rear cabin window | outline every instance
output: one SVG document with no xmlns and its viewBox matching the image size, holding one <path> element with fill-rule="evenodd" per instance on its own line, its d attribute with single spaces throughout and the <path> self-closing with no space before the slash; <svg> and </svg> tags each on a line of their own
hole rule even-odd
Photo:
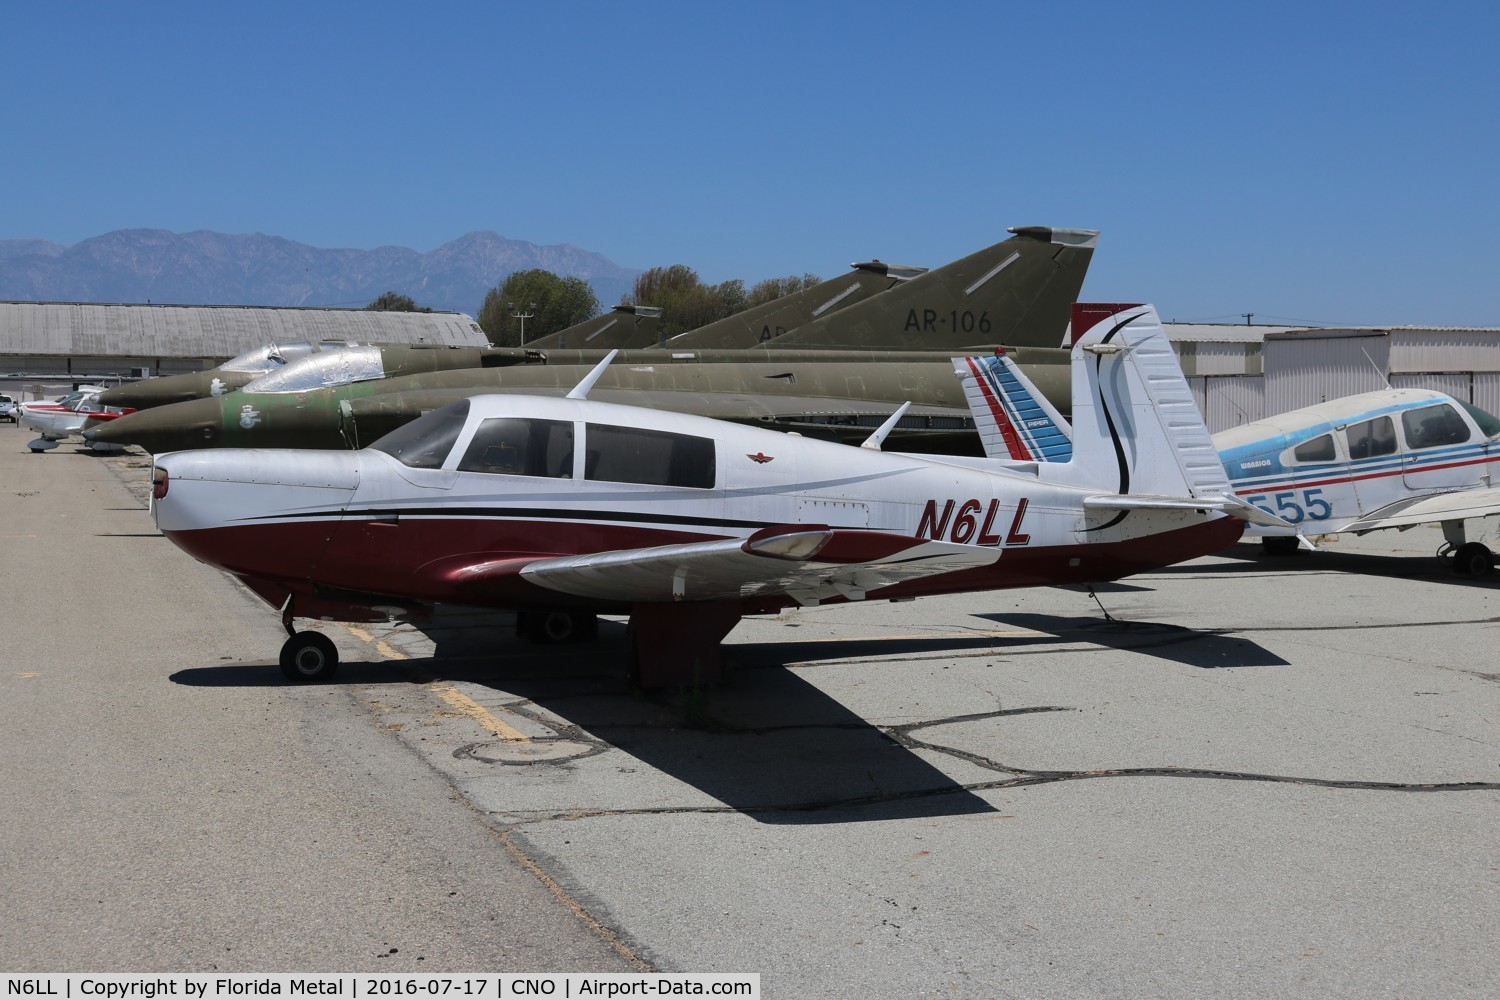
<svg viewBox="0 0 1500 1000">
<path fill-rule="evenodd" d="M 1331 434 L 1326 434 L 1308 441 L 1296 447 L 1293 454 L 1296 462 L 1329 462 L 1335 460 L 1336 456 L 1335 445 Z"/>
<path fill-rule="evenodd" d="M 1351 425 L 1346 430 L 1346 435 L 1350 460 L 1356 460 L 1393 454 L 1398 450 L 1393 420 L 1388 416 L 1381 416 L 1374 419 Z"/>
<path fill-rule="evenodd" d="M 715 485 L 715 447 L 712 439 L 673 433 L 589 423 L 587 427 L 585 477 L 590 480 L 709 489 Z"/>
<path fill-rule="evenodd" d="M 409 467 L 432 469 L 440 468 L 456 442 L 468 416 L 469 401 L 464 399 L 421 416 L 379 438 L 369 447 L 387 453 Z"/>
<path fill-rule="evenodd" d="M 571 479 L 573 468 L 573 452 L 574 424 L 570 421 L 512 418 L 493 418 L 482 421 L 458 465 L 458 471 Z"/>
<path fill-rule="evenodd" d="M 1462 443 L 1468 440 L 1470 433 L 1467 425 L 1452 405 L 1446 403 L 1402 412 L 1403 427 L 1409 448 L 1422 449 Z"/>
</svg>

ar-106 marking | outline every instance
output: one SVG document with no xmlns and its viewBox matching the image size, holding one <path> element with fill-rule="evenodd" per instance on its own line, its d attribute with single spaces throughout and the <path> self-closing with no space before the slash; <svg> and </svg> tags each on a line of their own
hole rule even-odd
<svg viewBox="0 0 1500 1000">
<path fill-rule="evenodd" d="M 955 332 L 988 334 L 993 327 L 986 310 L 978 313 L 967 310 L 949 310 L 946 314 L 934 309 L 919 310 L 911 308 L 903 332 L 932 332 L 943 330 Z"/>
<path fill-rule="evenodd" d="M 999 546 L 1003 540 L 993 530 L 1000 507 L 999 499 L 990 499 L 987 509 L 979 500 L 970 498 L 960 504 L 954 499 L 947 499 L 939 516 L 936 499 L 928 499 L 915 535 L 941 541 L 946 534 L 948 540 L 958 544 L 967 544 L 973 539 L 973 544 L 991 547 Z M 1026 497 L 1018 501 L 1010 527 L 1004 538 L 1005 545 L 1020 546 L 1030 543 L 1030 534 L 1020 532 L 1020 528 L 1029 502 Z M 982 523 L 977 518 L 981 510 L 985 511 Z"/>
</svg>

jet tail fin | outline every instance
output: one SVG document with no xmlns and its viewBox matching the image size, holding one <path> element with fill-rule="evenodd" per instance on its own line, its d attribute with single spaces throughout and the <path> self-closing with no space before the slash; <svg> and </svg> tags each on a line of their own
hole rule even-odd
<svg viewBox="0 0 1500 1000">
<path fill-rule="evenodd" d="M 1100 320 L 1084 306 L 1074 310 L 1074 331 L 1080 334 L 1074 346 L 1072 368 L 1072 401 L 1073 459 L 1065 465 L 1047 465 L 1056 480 L 1126 494 L 1166 497 L 1219 498 L 1232 493 L 1228 478 L 1154 307 L 1147 305 L 1113 305 Z"/>
<path fill-rule="evenodd" d="M 962 357 L 952 359 L 987 457 L 1022 461 L 1067 462 L 1072 458 L 1071 426 L 1008 354 L 998 352 L 992 356 Z"/>
</svg>

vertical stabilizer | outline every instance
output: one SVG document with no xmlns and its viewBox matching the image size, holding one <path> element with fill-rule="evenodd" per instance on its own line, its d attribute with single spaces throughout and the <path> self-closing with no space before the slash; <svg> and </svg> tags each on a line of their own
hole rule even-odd
<svg viewBox="0 0 1500 1000">
<path fill-rule="evenodd" d="M 1023 461 L 1068 462 L 1072 455 L 1071 428 L 1068 422 L 1037 388 L 1009 355 L 997 352 L 994 356 L 960 357 L 953 360 L 987 457 Z"/>
<path fill-rule="evenodd" d="M 1104 315 L 1081 308 L 1073 316 L 1073 327 L 1078 336 L 1073 355 L 1073 462 L 1055 467 L 1058 479 L 1128 495 L 1216 498 L 1231 492 L 1225 471 L 1155 309 L 1151 306 L 1115 305 Z"/>
</svg>

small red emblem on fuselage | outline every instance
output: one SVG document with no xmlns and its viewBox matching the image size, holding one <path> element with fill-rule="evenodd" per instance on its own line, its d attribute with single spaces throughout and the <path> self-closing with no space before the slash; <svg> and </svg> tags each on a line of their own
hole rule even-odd
<svg viewBox="0 0 1500 1000">
<path fill-rule="evenodd" d="M 773 460 L 774 456 L 768 456 L 761 452 L 758 452 L 754 454 L 748 454 L 747 457 L 751 460 L 759 464 L 764 464 Z"/>
</svg>

